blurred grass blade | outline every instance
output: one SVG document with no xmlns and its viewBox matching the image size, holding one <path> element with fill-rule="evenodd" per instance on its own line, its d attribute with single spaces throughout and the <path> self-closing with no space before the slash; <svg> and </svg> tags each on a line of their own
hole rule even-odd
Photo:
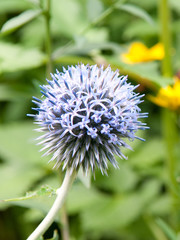
<svg viewBox="0 0 180 240">
<path fill-rule="evenodd" d="M 177 240 L 177 238 L 176 234 L 173 229 L 169 226 L 166 224 L 168 223 L 166 223 L 161 219 L 160 218 L 156 220 L 156 221 L 158 225 L 163 231 L 165 233 L 169 240 Z"/>
<path fill-rule="evenodd" d="M 132 14 L 136 16 L 141 18 L 151 24 L 154 24 L 154 22 L 151 16 L 143 9 L 136 6 L 132 4 L 117 4 L 116 7 L 118 9 L 123 10 Z"/>
<path fill-rule="evenodd" d="M 161 230 L 150 216 L 145 216 L 144 218 L 149 228 L 153 234 L 156 240 L 168 240 L 165 234 L 162 230 L 162 228 Z"/>
<path fill-rule="evenodd" d="M 39 10 L 35 9 L 37 10 L 28 10 L 15 17 L 8 20 L 2 27 L 1 31 L 1 35 L 5 35 L 13 32 L 27 23 L 31 21 L 37 17 L 42 14 L 43 11 L 38 9 Z"/>
</svg>

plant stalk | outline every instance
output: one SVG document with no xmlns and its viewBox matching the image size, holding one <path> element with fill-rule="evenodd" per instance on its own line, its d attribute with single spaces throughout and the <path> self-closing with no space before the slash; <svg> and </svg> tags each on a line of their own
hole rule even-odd
<svg viewBox="0 0 180 240">
<path fill-rule="evenodd" d="M 167 153 L 167 170 L 169 177 L 169 188 L 172 196 L 173 202 L 174 218 L 173 216 L 173 220 L 176 226 L 178 221 L 177 222 L 178 217 L 177 215 L 179 210 L 177 207 L 178 189 L 178 185 L 176 177 L 177 165 L 177 161 L 175 152 L 175 148 L 177 143 L 178 137 L 178 132 L 176 122 L 176 114 L 172 112 L 168 109 L 162 109 L 162 130 L 164 137 L 165 144 Z M 173 75 L 173 71 L 171 57 L 171 42 L 170 19 L 170 8 L 168 2 L 168 0 L 160 0 L 159 10 L 160 22 L 160 27 L 161 31 L 160 38 L 164 46 L 165 54 L 164 58 L 162 62 L 162 72 L 163 76 L 168 77 L 172 77 Z"/>
<path fill-rule="evenodd" d="M 50 17 L 51 5 L 51 0 L 46 0 L 45 13 L 43 14 L 45 14 L 46 30 L 46 46 L 47 60 L 46 71 L 46 75 L 47 79 L 49 77 L 51 72 L 52 72 L 52 58 L 51 54 L 52 50 L 51 43 L 51 36 L 50 27 L 50 23 L 51 15 Z"/>
<path fill-rule="evenodd" d="M 167 109 L 163 109 L 162 112 L 162 117 L 163 121 L 162 125 L 163 129 L 164 139 L 166 145 L 167 155 L 167 160 L 168 158 L 167 164 L 167 168 L 169 173 L 170 185 L 170 189 L 172 193 L 174 200 L 177 199 L 178 193 L 178 185 L 176 177 L 176 173 L 177 161 L 175 153 L 175 149 L 178 139 L 176 121 L 176 114 Z"/>
<path fill-rule="evenodd" d="M 63 204 L 65 200 L 68 193 L 68 191 L 73 182 L 74 179 L 76 175 L 74 171 L 72 174 L 69 170 L 67 170 L 62 184 L 60 188 L 58 189 L 57 190 L 57 197 L 53 205 L 48 213 L 44 219 L 35 230 L 27 239 L 28 240 L 35 240 L 45 233 L 45 232 L 53 222 L 55 218 Z"/>
<path fill-rule="evenodd" d="M 171 45 L 171 39 L 170 18 L 170 8 L 168 2 L 168 0 L 160 0 L 159 9 L 160 28 L 160 39 L 164 46 L 164 50 L 165 54 L 164 58 L 162 62 L 162 70 L 163 76 L 168 77 L 172 77 L 173 73 L 171 57 L 172 48 Z"/>
<path fill-rule="evenodd" d="M 171 42 L 170 21 L 170 9 L 168 4 L 168 0 L 160 0 L 159 10 L 161 31 L 160 37 L 164 46 L 165 54 L 164 58 L 162 62 L 162 72 L 163 76 L 170 77 L 172 77 L 173 73 L 172 67 L 170 49 L 171 51 Z M 174 150 L 175 141 L 177 140 L 177 131 L 176 127 L 175 120 L 172 116 L 173 115 L 169 110 L 165 109 L 163 109 L 163 116 L 162 114 L 163 126 L 164 140 L 165 140 L 168 158 L 168 164 L 169 176 L 171 181 L 171 185 L 176 186 L 176 182 L 174 174 L 176 169 L 175 157 Z"/>
<path fill-rule="evenodd" d="M 67 214 L 66 203 L 64 203 L 61 208 L 60 215 L 59 213 L 60 217 L 60 221 L 61 225 L 60 226 L 62 238 L 62 240 L 68 240 L 70 239 L 69 228 L 68 216 Z M 63 180 L 62 177 L 62 171 L 58 171 L 58 172 L 59 177 L 61 184 Z"/>
</svg>

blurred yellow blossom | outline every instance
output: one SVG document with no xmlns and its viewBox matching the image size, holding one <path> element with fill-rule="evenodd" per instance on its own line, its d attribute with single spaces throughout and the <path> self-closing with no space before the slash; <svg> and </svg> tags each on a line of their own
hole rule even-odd
<svg viewBox="0 0 180 240">
<path fill-rule="evenodd" d="M 152 96 L 149 96 L 149 99 L 156 104 L 163 107 L 168 108 L 174 111 L 180 110 L 180 79 L 176 77 L 175 78 L 175 82 L 173 86 L 172 87 L 168 85 L 167 87 L 163 88 L 160 89 L 156 97 Z"/>
<path fill-rule="evenodd" d="M 122 61 L 128 64 L 131 64 L 145 62 L 156 60 L 162 60 L 164 56 L 164 48 L 162 43 L 158 43 L 152 47 L 151 48 L 147 48 L 143 43 L 139 42 L 135 42 L 131 44 L 131 45 L 128 52 L 121 55 L 122 59 Z"/>
</svg>

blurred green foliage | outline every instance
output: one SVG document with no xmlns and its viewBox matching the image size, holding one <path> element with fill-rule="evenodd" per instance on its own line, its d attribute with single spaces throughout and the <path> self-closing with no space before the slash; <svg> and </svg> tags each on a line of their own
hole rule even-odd
<svg viewBox="0 0 180 240">
<path fill-rule="evenodd" d="M 161 62 L 157 61 L 132 65 L 128 65 L 122 62 L 120 55 L 126 51 L 131 42 L 139 41 L 150 47 L 160 40 L 160 24 L 158 10 L 159 6 L 156 0 L 139 1 L 135 0 L 50 0 L 51 7 L 48 12 L 46 0 L 0 0 L 0 6 L 0 132 L 0 176 L 1 180 L 0 193 L 0 199 L 3 200 L 0 205 L 0 239 L 22 240 L 26 238 L 41 220 L 52 204 L 55 190 L 60 184 L 58 172 L 52 169 L 52 164 L 47 164 L 48 158 L 42 158 L 39 149 L 34 140 L 37 135 L 33 130 L 35 128 L 31 119 L 27 118 L 26 114 L 31 112 L 31 97 L 39 95 L 39 84 L 45 83 L 48 68 L 61 70 L 63 66 L 82 63 L 111 65 L 113 69 L 119 68 L 121 74 L 129 74 L 129 80 L 135 84 L 140 83 L 139 91 L 148 94 L 155 94 L 159 88 L 173 83 L 173 77 L 164 77 L 161 72 Z M 110 167 L 107 176 L 103 176 L 97 170 L 95 179 L 91 178 L 91 187 L 86 186 L 90 184 L 87 179 L 80 175 L 73 185 L 68 196 L 66 207 L 69 220 L 71 240 L 169 240 L 180 239 L 180 222 L 180 191 L 175 191 L 169 178 L 166 147 L 162 130 L 162 122 L 161 109 L 146 99 L 141 108 L 149 112 L 148 125 L 150 129 L 142 137 L 146 139 L 145 143 L 136 141 L 132 143 L 134 151 L 123 151 L 128 157 L 128 161 L 118 159 L 120 168 L 116 170 Z M 171 11 L 171 18 L 172 46 L 171 53 L 173 71 L 174 75 L 180 70 L 180 19 L 180 1 L 174 0 L 169 0 L 169 7 Z M 59 228 L 62 224 L 60 216 L 57 220 L 46 233 L 44 238 L 63 239 Z M 175 175 L 179 184 L 180 165 L 176 162 Z M 177 160 L 180 156 L 180 151 L 176 143 L 175 152 Z M 48 14 L 50 14 L 50 35 L 48 31 Z M 179 131 L 179 121 L 177 115 L 176 122 Z M 58 233 L 54 232 L 58 228 Z"/>
</svg>

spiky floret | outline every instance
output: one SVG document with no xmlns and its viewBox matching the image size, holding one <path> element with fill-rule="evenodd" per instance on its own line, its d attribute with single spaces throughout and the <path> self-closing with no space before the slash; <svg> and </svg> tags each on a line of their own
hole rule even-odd
<svg viewBox="0 0 180 240">
<path fill-rule="evenodd" d="M 142 102 L 142 96 L 134 92 L 136 87 L 127 82 L 127 76 L 120 76 L 118 71 L 113 72 L 110 67 L 105 68 L 94 65 L 92 66 L 80 64 L 82 65 L 72 66 L 62 72 L 57 71 L 55 75 L 51 74 L 52 81 L 47 80 L 48 84 L 41 86 L 42 99 L 34 98 L 34 102 L 38 108 L 32 108 L 38 112 L 35 116 L 36 123 L 40 125 L 39 131 L 46 133 L 39 138 L 44 146 L 42 150 L 47 150 L 46 155 L 53 154 L 51 160 L 56 160 L 55 168 L 62 165 L 62 169 L 78 170 L 81 165 L 86 174 L 90 168 L 94 172 L 96 167 L 100 168 L 102 173 L 106 173 L 108 166 L 108 160 L 112 163 L 114 167 L 118 167 L 114 154 L 122 158 L 126 158 L 121 151 L 122 147 L 131 148 L 122 140 L 126 138 L 130 140 L 134 140 L 137 130 L 147 128 L 144 123 L 137 119 L 147 117 L 147 113 L 140 113 L 141 109 L 137 105 Z"/>
</svg>

